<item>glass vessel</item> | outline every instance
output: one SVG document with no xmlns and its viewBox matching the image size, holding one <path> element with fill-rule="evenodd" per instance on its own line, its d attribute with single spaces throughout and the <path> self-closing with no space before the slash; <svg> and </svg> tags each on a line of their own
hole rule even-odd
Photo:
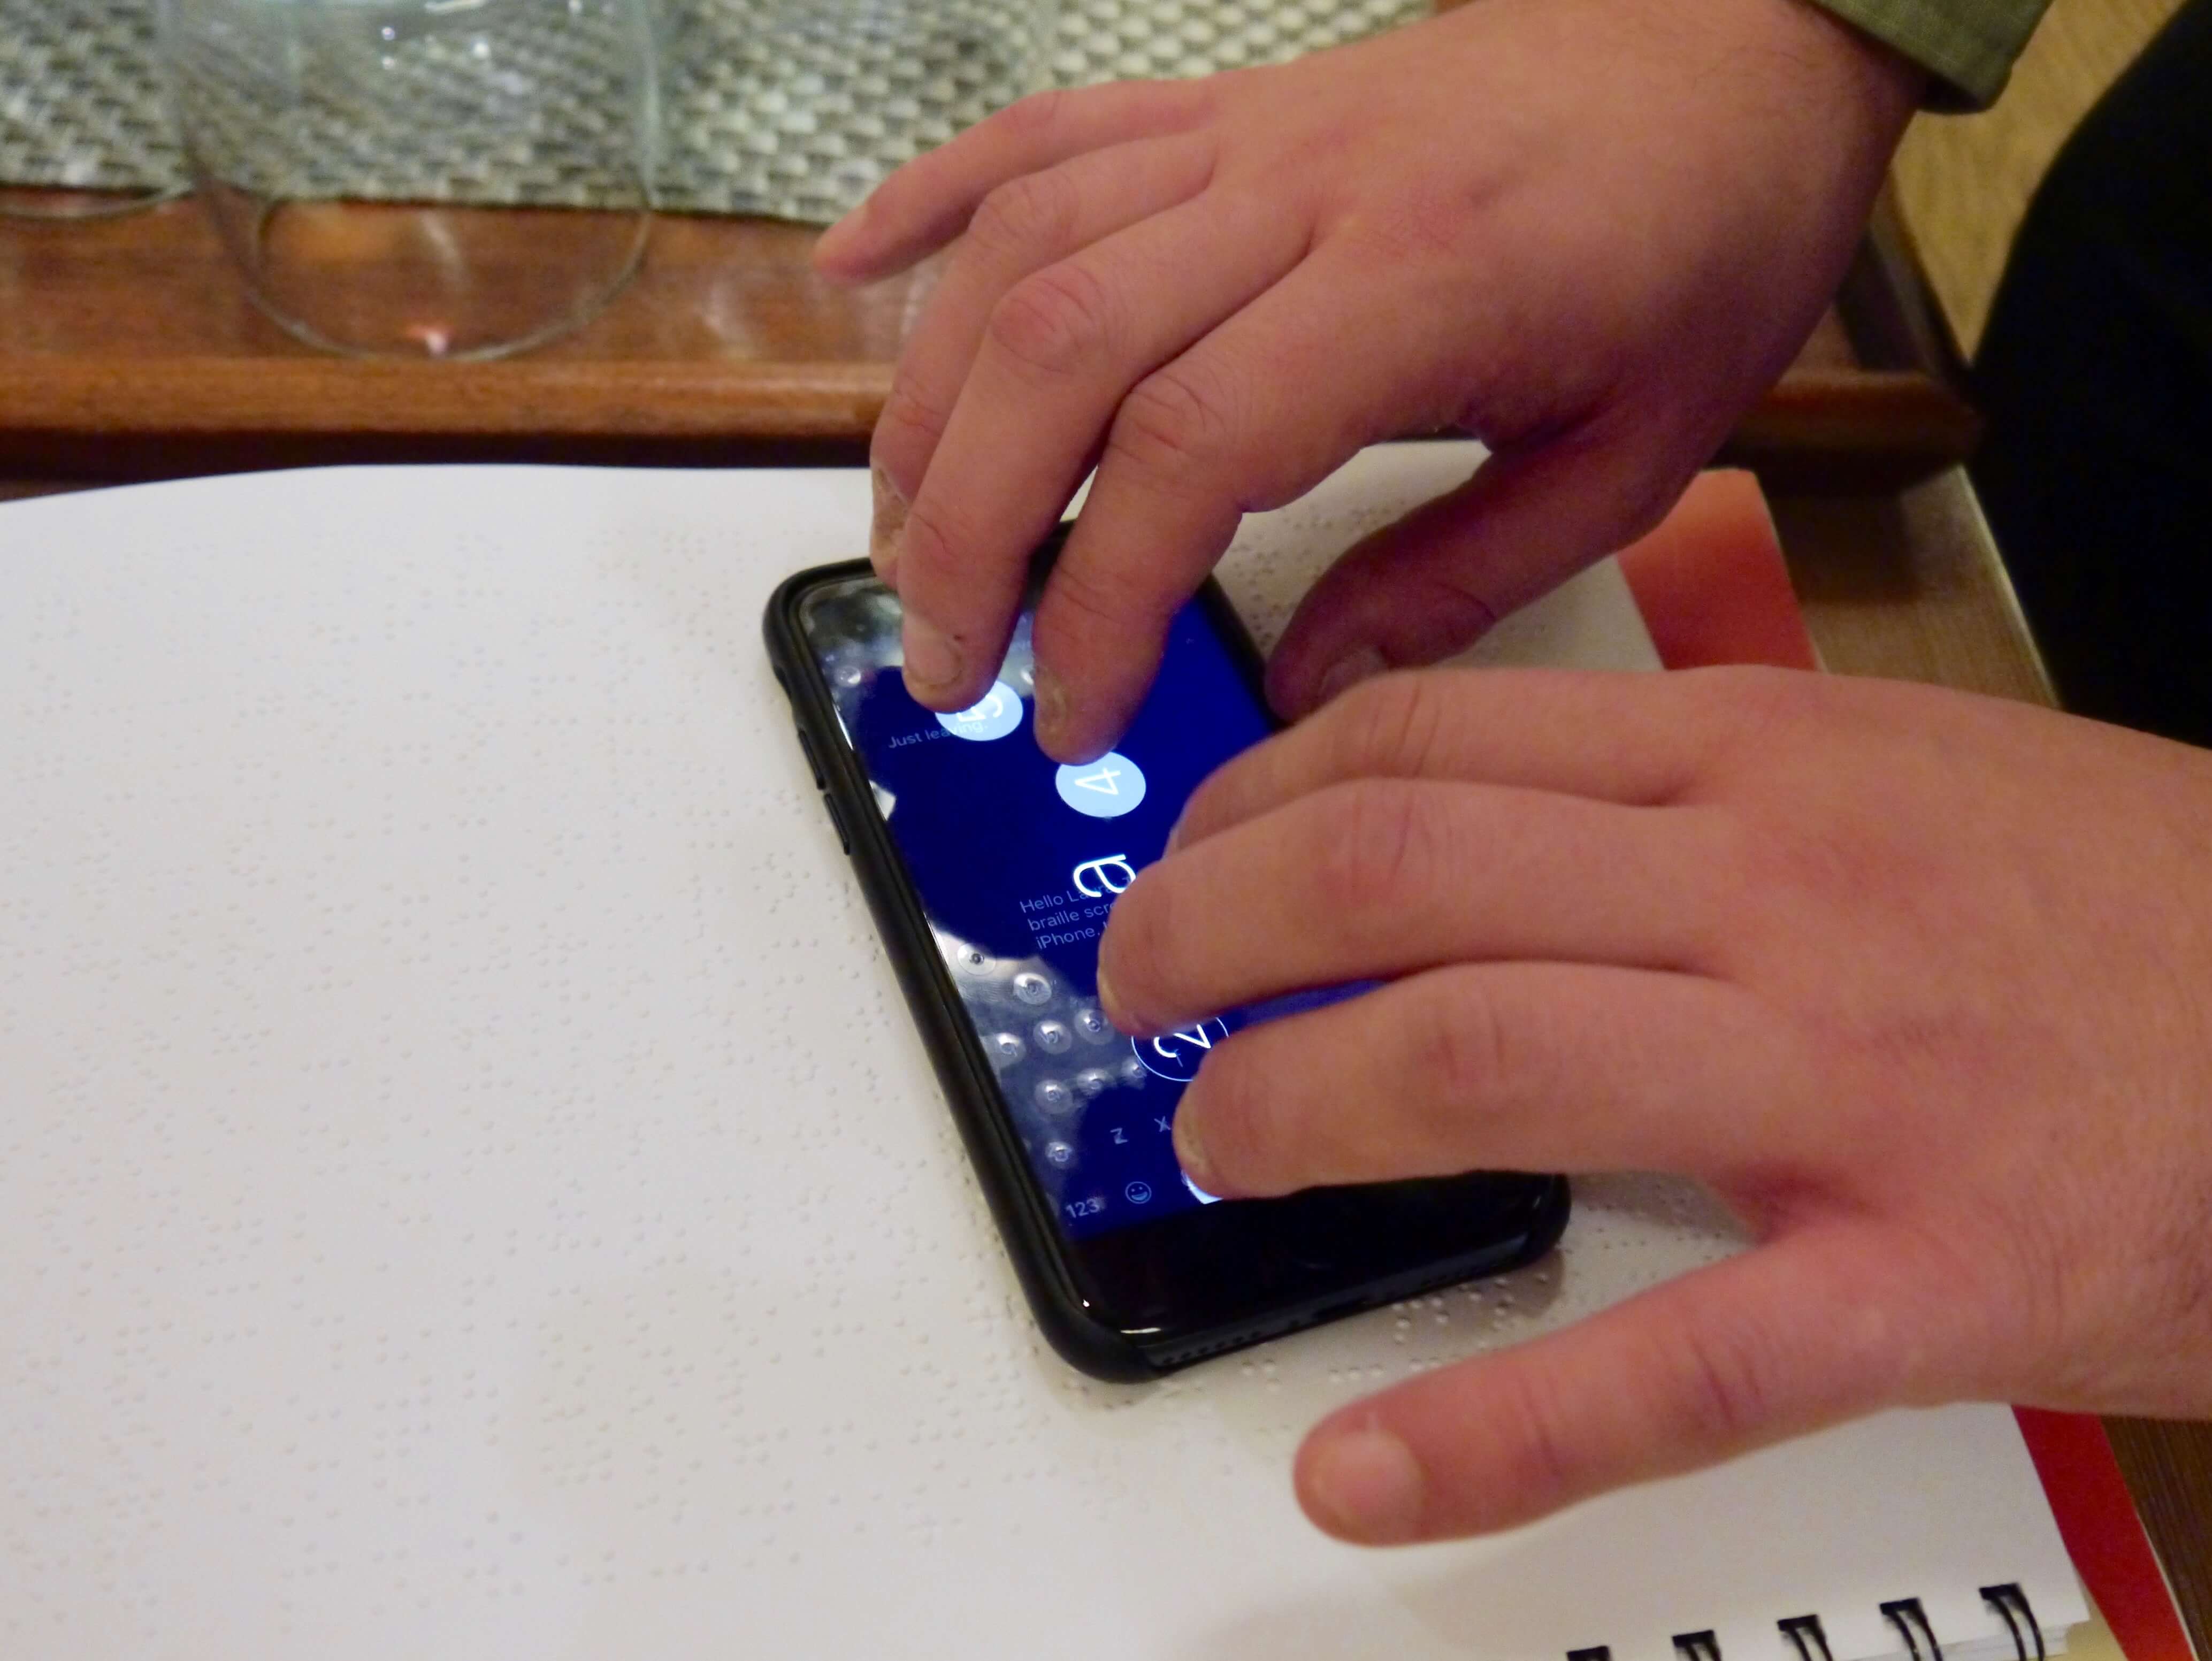
<svg viewBox="0 0 2212 1661">
<path fill-rule="evenodd" d="M 648 233 L 658 137 L 654 58 L 647 0 L 162 0 L 162 38 L 180 130 L 198 189 L 257 305 L 288 330 L 312 344 L 350 354 L 465 360 L 495 357 L 536 345 L 589 321 L 622 288 L 637 267 Z"/>
</svg>

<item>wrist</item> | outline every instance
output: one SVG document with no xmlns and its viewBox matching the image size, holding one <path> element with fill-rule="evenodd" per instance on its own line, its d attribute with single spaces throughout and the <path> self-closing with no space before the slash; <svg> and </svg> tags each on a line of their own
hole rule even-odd
<svg viewBox="0 0 2212 1661">
<path fill-rule="evenodd" d="M 1755 24 L 1773 61 L 1789 65 L 1782 76 L 1792 96 L 1824 96 L 1860 115 L 1866 130 L 1888 135 L 1893 143 L 1927 93 L 1931 76 L 1924 65 L 1890 41 L 1854 22 L 1847 10 L 1856 0 L 1715 0 L 1760 14 Z M 1866 0 L 1870 8 L 1885 0 Z"/>
<path fill-rule="evenodd" d="M 2049 0 L 1808 0 L 1867 40 L 1877 42 L 1918 70 L 1923 77 L 1915 101 L 1934 109 L 1969 110 L 1987 107 L 2002 91 L 2011 70 L 2047 5 Z"/>
</svg>

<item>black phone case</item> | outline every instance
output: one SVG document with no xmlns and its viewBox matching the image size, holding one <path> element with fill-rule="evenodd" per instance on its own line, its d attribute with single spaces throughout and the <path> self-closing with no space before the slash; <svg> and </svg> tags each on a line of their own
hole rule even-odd
<svg viewBox="0 0 2212 1661">
<path fill-rule="evenodd" d="M 1570 1210 L 1567 1183 L 1555 1177 L 1529 1232 L 1504 1253 L 1412 1269 L 1321 1308 L 1275 1311 L 1242 1330 L 1166 1353 L 1149 1354 L 1095 1311 L 1077 1281 L 1065 1239 L 1030 1176 L 1026 1155 L 1000 1103 L 998 1084 L 873 800 L 861 762 L 844 741 L 830 696 L 811 659 L 798 619 L 799 598 L 812 587 L 874 575 L 868 561 L 857 560 L 799 571 L 778 586 L 764 610 L 763 633 L 772 668 L 791 705 L 799 739 L 841 842 L 852 861 L 1033 1315 L 1053 1348 L 1078 1370 L 1109 1382 L 1152 1379 L 1205 1358 L 1345 1314 L 1411 1297 L 1482 1274 L 1502 1272 L 1542 1256 L 1556 1244 Z M 1245 672 L 1257 683 L 1261 660 L 1225 596 L 1210 579 L 1200 593 Z"/>
</svg>

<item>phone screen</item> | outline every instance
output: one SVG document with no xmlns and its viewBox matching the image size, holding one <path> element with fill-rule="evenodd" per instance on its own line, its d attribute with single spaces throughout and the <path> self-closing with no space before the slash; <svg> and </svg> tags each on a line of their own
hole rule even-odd
<svg viewBox="0 0 2212 1661">
<path fill-rule="evenodd" d="M 815 588 L 800 605 L 800 627 L 830 689 L 844 735 L 858 757 L 1028 1153 L 1032 1171 L 1071 1240 L 1127 1227 L 1212 1202 L 1182 1177 L 1169 1137 L 1177 1099 L 1211 1048 L 1244 1022 L 1320 1001 L 1310 995 L 1212 1018 L 1177 1033 L 1139 1041 L 1114 1030 L 1096 1002 L 1097 946 L 1114 900 L 1160 852 L 1189 794 L 1223 762 L 1266 737 L 1273 727 L 1241 656 L 1196 600 L 1173 618 L 1158 681 L 1115 751 L 1092 763 L 1062 767 L 1035 743 L 1030 618 L 1023 616 L 994 686 L 974 707 L 953 715 L 930 711 L 908 697 L 902 679 L 897 599 L 871 578 Z"/>
</svg>

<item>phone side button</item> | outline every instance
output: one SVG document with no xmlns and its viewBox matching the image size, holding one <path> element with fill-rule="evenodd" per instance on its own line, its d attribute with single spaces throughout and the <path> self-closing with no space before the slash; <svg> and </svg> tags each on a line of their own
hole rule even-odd
<svg viewBox="0 0 2212 1661">
<path fill-rule="evenodd" d="M 849 856 L 852 851 L 849 839 L 844 821 L 835 800 L 824 794 L 822 799 L 837 835 L 842 851 Z"/>
<path fill-rule="evenodd" d="M 804 753 L 817 789 L 826 788 L 826 779 L 808 734 L 803 729 L 795 729 L 799 742 Z"/>
</svg>

